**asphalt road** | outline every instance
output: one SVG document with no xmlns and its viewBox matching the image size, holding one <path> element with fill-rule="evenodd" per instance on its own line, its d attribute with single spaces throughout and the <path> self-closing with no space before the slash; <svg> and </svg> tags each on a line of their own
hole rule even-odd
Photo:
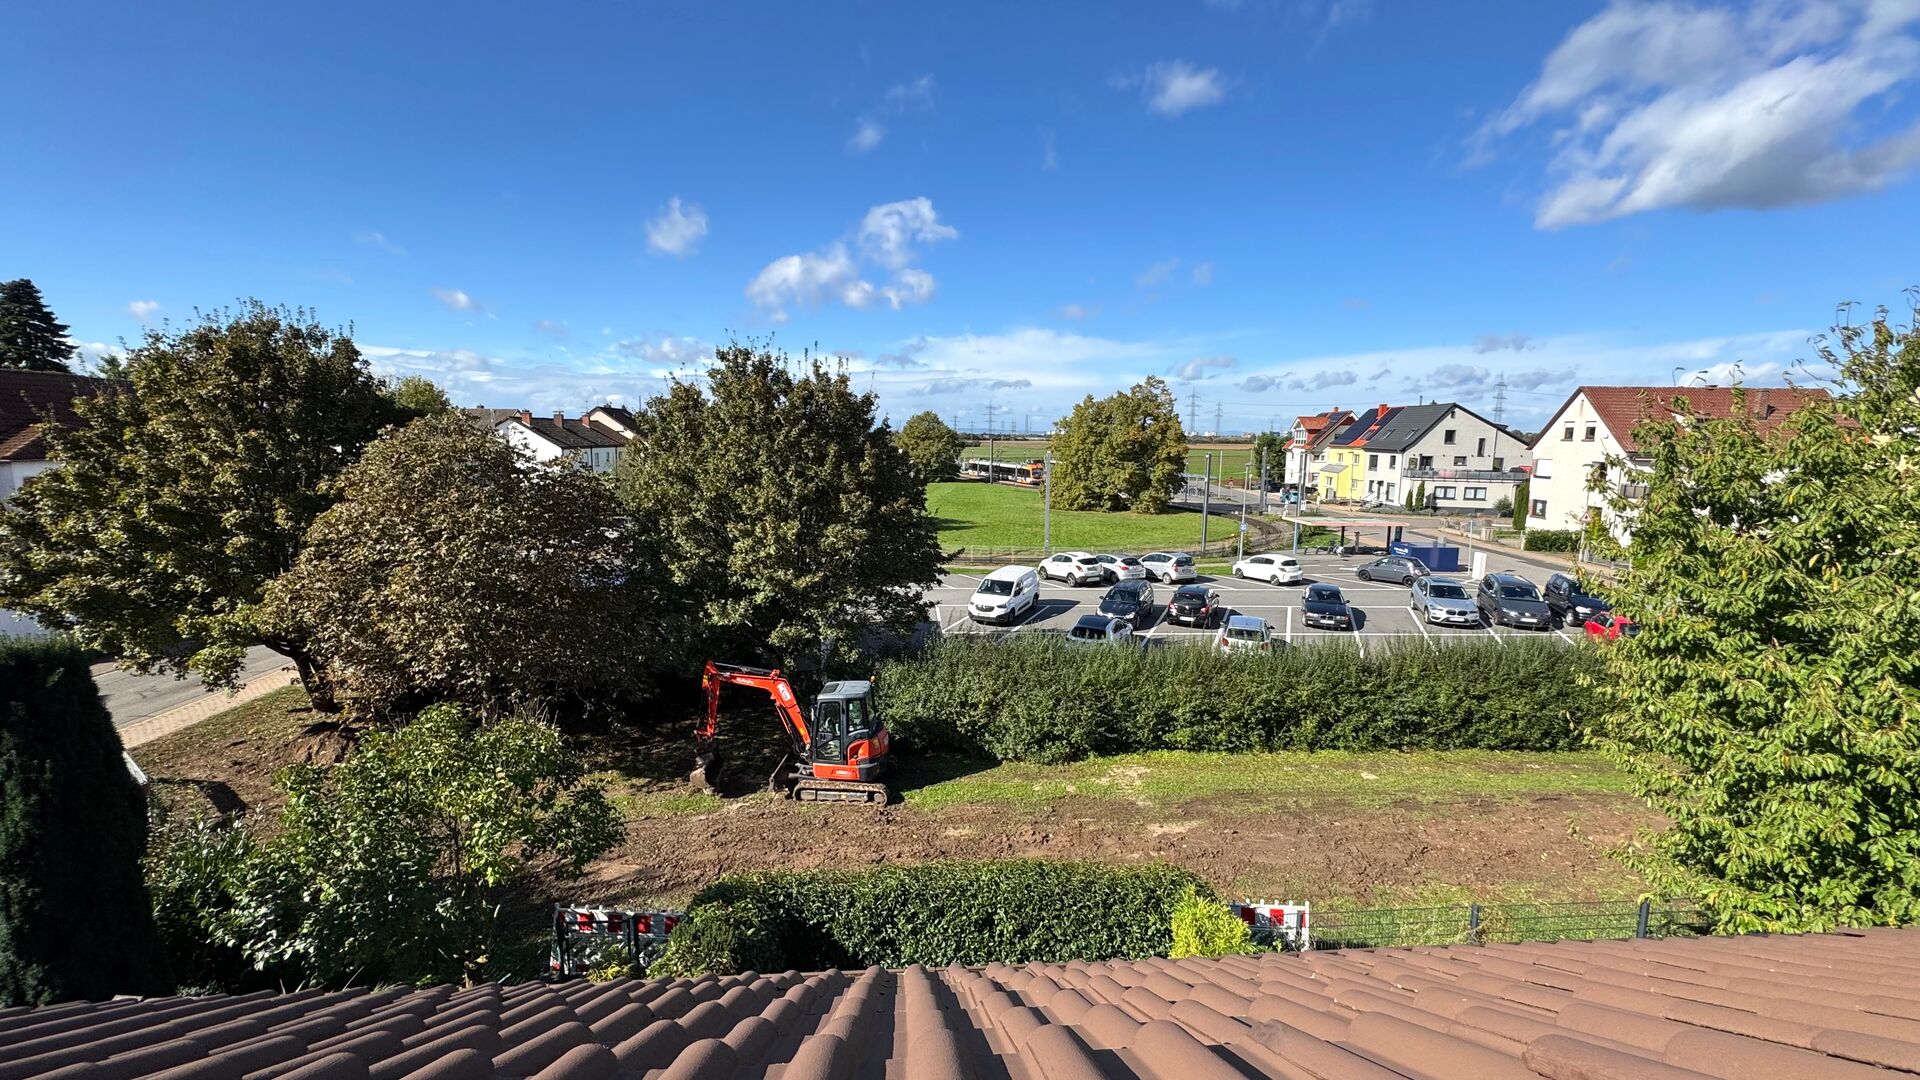
<svg viewBox="0 0 1920 1080">
<path fill-rule="evenodd" d="M 1357 615 L 1358 629 L 1350 633 L 1305 627 L 1298 610 L 1306 585 L 1276 585 L 1201 574 L 1200 581 L 1217 589 L 1229 613 L 1263 617 L 1283 640 L 1298 644 L 1324 638 L 1354 638 L 1363 651 L 1370 643 L 1396 638 L 1431 639 L 1478 636 L 1500 638 L 1544 636 L 1542 631 L 1507 628 L 1441 627 L 1417 619 L 1408 608 L 1409 590 L 1403 585 L 1358 581 L 1353 568 L 1373 560 L 1367 556 L 1300 555 L 1307 582 L 1337 583 Z M 1079 617 L 1095 612 L 1106 585 L 1073 586 L 1043 580 L 1040 601 L 1028 616 L 1011 628 L 977 624 L 968 617 L 966 605 L 981 576 L 976 573 L 951 573 L 928 596 L 935 605 L 932 616 L 945 634 L 999 634 L 1038 631 L 1065 632 Z M 1177 585 L 1155 583 L 1155 623 L 1138 633 L 1152 640 L 1204 645 L 1218 634 L 1214 627 L 1191 627 L 1167 622 L 1162 616 L 1165 602 Z M 1489 571 L 1517 571 L 1541 586 L 1553 567 L 1508 556 L 1502 551 L 1488 561 Z M 1578 631 L 1551 630 L 1544 635 L 1570 641 Z M 1468 580 L 1465 572 L 1438 576 Z"/>
<path fill-rule="evenodd" d="M 166 674 L 142 675 L 124 670 L 111 662 L 93 666 L 95 682 L 118 728 L 220 691 L 209 690 L 195 677 L 181 678 Z M 255 647 L 247 651 L 239 677 L 241 682 L 275 671 L 289 662 L 281 655 L 263 647 Z"/>
</svg>

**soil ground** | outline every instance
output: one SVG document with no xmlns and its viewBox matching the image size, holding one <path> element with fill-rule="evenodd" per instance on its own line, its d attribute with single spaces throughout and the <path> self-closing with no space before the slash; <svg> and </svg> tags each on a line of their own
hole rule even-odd
<svg viewBox="0 0 1920 1080">
<path fill-rule="evenodd" d="M 758 791 L 779 753 L 771 722 L 756 709 L 729 707 L 725 795 L 698 795 L 687 784 L 689 718 L 661 716 L 654 726 L 573 732 L 628 818 L 625 840 L 577 880 L 543 879 L 527 890 L 527 913 L 553 901 L 671 907 L 726 871 L 1018 856 L 1167 861 L 1192 868 L 1228 895 L 1271 900 L 1310 899 L 1318 905 L 1406 905 L 1457 901 L 1579 900 L 1630 897 L 1641 883 L 1605 854 L 1638 828 L 1657 822 L 1602 760 L 1585 753 L 1145 754 L 1052 766 L 993 763 L 900 753 L 896 803 L 884 808 L 800 804 Z M 177 812 L 272 811 L 280 805 L 272 774 L 293 760 L 337 758 L 342 739 L 316 722 L 296 687 L 250 703 L 133 751 L 161 799 Z"/>
</svg>

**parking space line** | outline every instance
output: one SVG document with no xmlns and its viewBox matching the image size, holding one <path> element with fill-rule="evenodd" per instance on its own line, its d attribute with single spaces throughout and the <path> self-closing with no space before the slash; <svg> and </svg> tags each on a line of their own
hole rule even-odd
<svg viewBox="0 0 1920 1080">
<path fill-rule="evenodd" d="M 1425 640 L 1431 645 L 1432 637 L 1426 625 L 1427 620 L 1424 614 L 1416 614 L 1410 606 L 1407 610 L 1410 618 Z"/>
<path fill-rule="evenodd" d="M 1284 633 L 1285 639 L 1290 645 L 1292 641 L 1292 615 L 1293 607 L 1289 606 L 1285 608 L 1285 629 Z"/>
</svg>

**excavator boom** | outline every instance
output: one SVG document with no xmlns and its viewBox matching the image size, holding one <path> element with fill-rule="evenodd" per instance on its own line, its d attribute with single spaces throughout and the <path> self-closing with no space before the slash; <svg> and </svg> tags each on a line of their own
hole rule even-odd
<svg viewBox="0 0 1920 1080">
<path fill-rule="evenodd" d="M 716 764 L 721 689 L 728 684 L 763 690 L 770 698 L 792 748 L 773 775 L 769 785 L 797 799 L 887 803 L 888 788 L 872 779 L 884 769 L 889 748 L 889 735 L 873 709 L 869 683 L 830 683 L 820 705 L 823 729 L 816 731 L 787 678 L 780 670 L 707 662 L 701 680 L 706 709 L 695 729 L 696 761 L 690 779 L 699 790 L 712 792 Z"/>
</svg>

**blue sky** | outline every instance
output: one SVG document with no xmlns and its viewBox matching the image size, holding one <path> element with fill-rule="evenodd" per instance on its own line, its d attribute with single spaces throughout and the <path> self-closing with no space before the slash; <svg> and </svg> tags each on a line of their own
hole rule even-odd
<svg viewBox="0 0 1920 1080">
<path fill-rule="evenodd" d="M 1896 304 L 1919 279 L 1920 0 L 1745 4 L 1388 3 L 1383 0 L 1162 0 L 1158 3 L 741 5 L 29 3 L 11 13 L 0 91 L 13 104 L 0 172 L 0 277 L 31 276 L 90 352 L 243 297 L 310 307 L 354 333 L 382 371 L 432 374 L 462 403 L 574 410 L 601 400 L 638 402 L 729 338 L 772 334 L 781 347 L 837 353 L 896 421 L 927 407 L 977 429 L 991 405 L 1002 426 L 1042 425 L 1079 399 L 1157 373 L 1198 404 L 1198 428 L 1260 429 L 1317 408 L 1441 398 L 1488 409 L 1503 375 L 1509 421 L 1537 424 L 1574 384 L 1706 378 L 1776 384 L 1844 301 Z"/>
</svg>

